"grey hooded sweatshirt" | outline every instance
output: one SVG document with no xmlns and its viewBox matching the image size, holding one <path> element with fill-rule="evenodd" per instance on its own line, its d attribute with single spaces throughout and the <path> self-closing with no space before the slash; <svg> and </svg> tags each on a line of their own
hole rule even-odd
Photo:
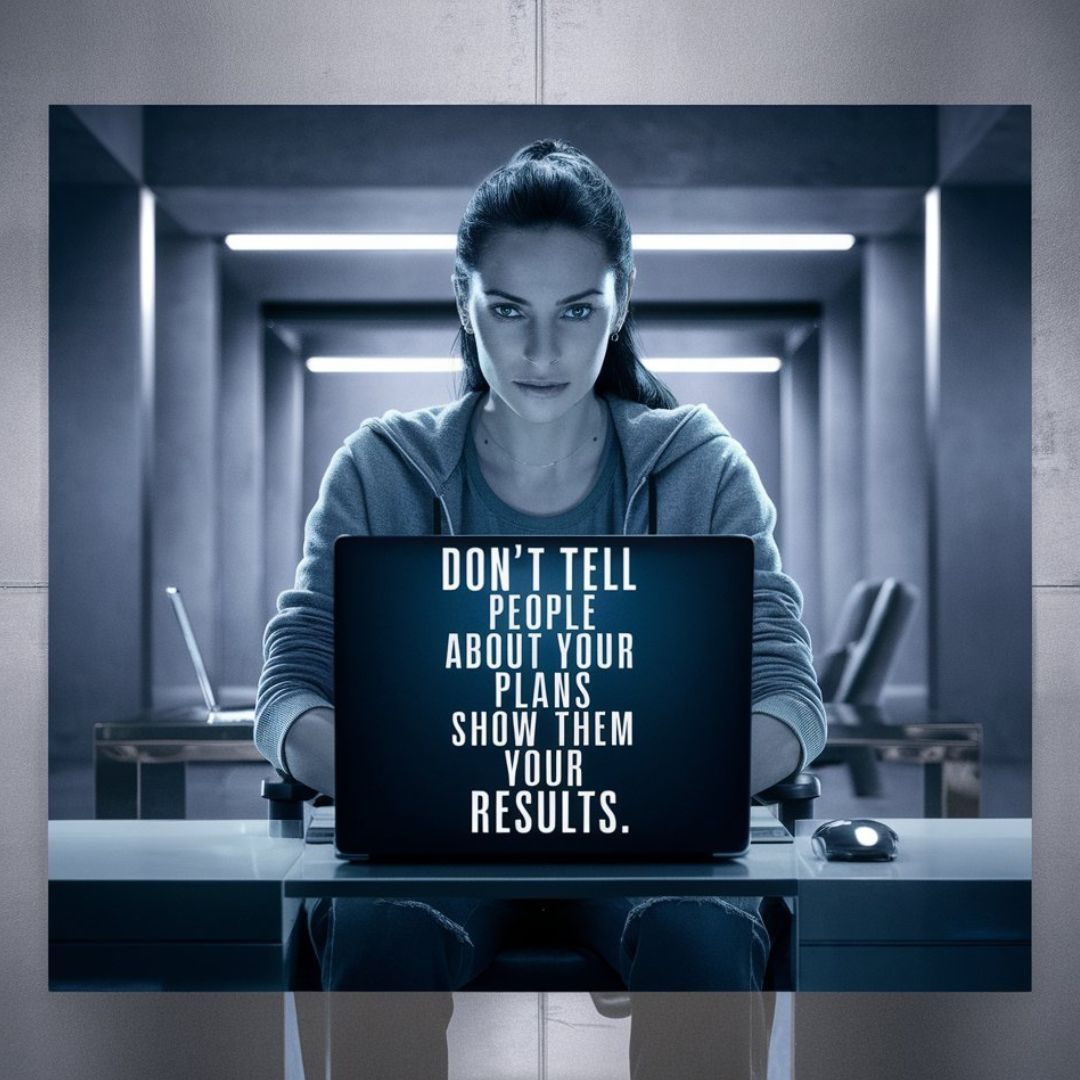
<svg viewBox="0 0 1080 1080">
<path fill-rule="evenodd" d="M 406 413 L 394 410 L 363 422 L 335 453 L 321 483 L 319 497 L 306 522 L 303 554 L 292 589 L 282 592 L 263 638 L 264 663 L 257 694 L 255 742 L 266 758 L 288 776 L 282 748 L 290 726 L 305 710 L 333 705 L 333 544 L 338 535 L 414 535 L 438 532 L 454 535 L 461 520 L 465 468 L 464 449 L 472 414 L 484 393 L 474 391 L 451 403 Z M 657 409 L 614 396 L 606 396 L 626 471 L 626 503 L 622 534 L 654 532 L 674 534 L 739 534 L 751 537 L 755 548 L 752 671 L 752 711 L 769 715 L 788 725 L 800 740 L 800 769 L 820 753 L 825 744 L 825 714 L 812 663 L 810 637 L 800 620 L 803 599 L 796 583 L 783 572 L 773 533 L 776 513 L 745 450 L 704 404 Z"/>
</svg>

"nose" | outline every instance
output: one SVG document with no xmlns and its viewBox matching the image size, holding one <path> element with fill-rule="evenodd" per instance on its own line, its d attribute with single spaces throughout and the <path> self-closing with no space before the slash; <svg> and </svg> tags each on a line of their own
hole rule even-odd
<svg viewBox="0 0 1080 1080">
<path fill-rule="evenodd" d="M 527 362 L 537 367 L 541 367 L 558 364 L 561 358 L 558 336 L 554 330 L 541 325 L 537 322 L 530 327 L 525 341 L 524 356 Z"/>
</svg>

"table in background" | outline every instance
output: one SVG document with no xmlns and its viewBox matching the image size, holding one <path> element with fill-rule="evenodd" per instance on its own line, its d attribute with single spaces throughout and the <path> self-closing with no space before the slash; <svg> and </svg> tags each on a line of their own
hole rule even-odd
<svg viewBox="0 0 1080 1080">
<path fill-rule="evenodd" d="M 981 724 L 952 717 L 924 708 L 827 704 L 826 709 L 828 723 L 827 750 L 871 751 L 879 760 L 922 766 L 924 780 L 924 816 L 928 818 L 979 817 L 981 790 Z"/>
<path fill-rule="evenodd" d="M 208 724 L 203 710 L 189 710 L 187 715 L 165 719 L 145 719 L 95 724 L 94 737 L 95 817 L 105 819 L 132 818 L 184 818 L 186 811 L 186 769 L 188 763 L 233 762 L 268 763 L 254 745 L 254 722 Z"/>
</svg>

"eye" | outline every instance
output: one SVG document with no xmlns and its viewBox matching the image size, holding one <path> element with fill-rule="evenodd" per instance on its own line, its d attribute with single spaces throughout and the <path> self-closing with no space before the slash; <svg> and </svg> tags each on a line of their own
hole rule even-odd
<svg viewBox="0 0 1080 1080">
<path fill-rule="evenodd" d="M 571 321 L 582 321 L 590 316 L 593 309 L 591 304 L 576 304 L 566 309 L 564 317 L 568 317 Z"/>
<path fill-rule="evenodd" d="M 490 308 L 498 317 L 506 319 L 515 319 L 519 317 L 518 309 L 514 306 L 510 304 L 495 304 Z"/>
</svg>

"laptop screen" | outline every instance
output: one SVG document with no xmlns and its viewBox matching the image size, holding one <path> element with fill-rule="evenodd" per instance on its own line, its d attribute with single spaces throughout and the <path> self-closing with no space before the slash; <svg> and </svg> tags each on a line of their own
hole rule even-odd
<svg viewBox="0 0 1080 1080">
<path fill-rule="evenodd" d="M 745 851 L 749 826 L 749 755 L 753 545 L 745 536 L 431 537 L 341 537 L 335 547 L 335 703 L 337 846 L 345 856 L 396 858 L 683 858 Z"/>
</svg>

